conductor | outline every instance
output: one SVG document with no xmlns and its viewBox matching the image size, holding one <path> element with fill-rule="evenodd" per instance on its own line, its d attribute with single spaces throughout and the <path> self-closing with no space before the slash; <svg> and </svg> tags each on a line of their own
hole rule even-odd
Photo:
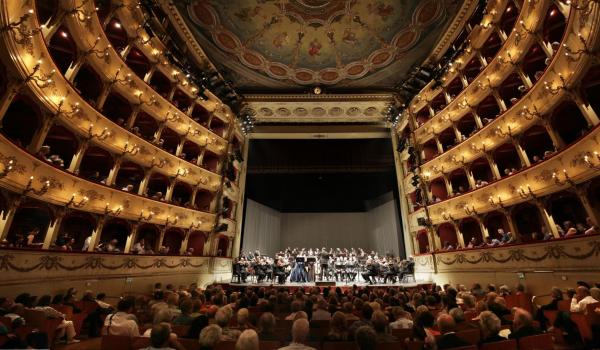
<svg viewBox="0 0 600 350">
<path fill-rule="evenodd" d="M 323 281 L 327 278 L 328 274 L 328 270 L 329 256 L 326 251 L 324 247 L 321 253 L 319 262 L 321 267 L 320 272 L 320 280 Z"/>
</svg>

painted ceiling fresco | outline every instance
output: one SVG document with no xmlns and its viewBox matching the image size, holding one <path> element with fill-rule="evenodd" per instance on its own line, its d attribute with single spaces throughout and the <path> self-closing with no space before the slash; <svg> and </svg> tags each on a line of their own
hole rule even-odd
<svg viewBox="0 0 600 350">
<path fill-rule="evenodd" d="M 420 63 L 432 49 L 436 41 L 460 6 L 458 0 L 198 0 L 179 4 L 179 10 L 211 60 L 222 68 L 229 71 L 236 85 L 243 88 L 273 88 L 322 85 L 349 86 L 390 86 L 401 80 L 403 74 L 415 64 Z"/>
</svg>

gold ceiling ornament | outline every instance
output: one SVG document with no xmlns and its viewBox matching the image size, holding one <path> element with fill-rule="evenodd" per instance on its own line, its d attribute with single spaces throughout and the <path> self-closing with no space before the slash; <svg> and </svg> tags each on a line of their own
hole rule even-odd
<svg viewBox="0 0 600 350">
<path fill-rule="evenodd" d="M 150 165 L 150 169 L 157 168 L 163 168 L 167 163 L 167 161 L 163 158 L 157 160 L 156 157 L 152 157 L 151 163 Z"/>
<path fill-rule="evenodd" d="M 465 204 L 463 208 L 466 214 L 470 216 L 475 216 L 479 213 L 476 210 L 474 205 L 469 206 L 468 204 Z"/>
<path fill-rule="evenodd" d="M 189 229 L 191 230 L 200 229 L 202 227 L 203 221 L 201 220 L 199 220 L 196 222 L 191 221 L 193 222 L 190 225 Z"/>
<path fill-rule="evenodd" d="M 166 220 L 165 221 L 165 227 L 168 227 L 169 225 L 173 225 L 177 224 L 178 220 L 179 220 L 179 216 L 177 215 L 176 214 L 172 220 L 171 217 L 172 216 L 167 216 Z"/>
</svg>

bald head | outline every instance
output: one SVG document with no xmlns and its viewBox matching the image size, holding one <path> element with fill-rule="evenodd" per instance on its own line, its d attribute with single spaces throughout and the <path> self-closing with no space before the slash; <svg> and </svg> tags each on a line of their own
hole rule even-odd
<svg viewBox="0 0 600 350">
<path fill-rule="evenodd" d="M 580 300 L 590 295 L 590 290 L 585 286 L 579 286 L 578 288 L 577 286 L 576 293 L 577 299 Z"/>
<path fill-rule="evenodd" d="M 440 314 L 437 320 L 437 323 L 441 333 L 444 334 L 453 331 L 456 325 L 454 320 L 452 316 L 444 313 L 445 314 Z"/>
<path fill-rule="evenodd" d="M 532 326 L 533 320 L 532 315 L 527 311 L 521 308 L 516 308 L 515 310 L 513 322 L 513 329 L 516 330 L 520 329 L 520 328 Z"/>
</svg>

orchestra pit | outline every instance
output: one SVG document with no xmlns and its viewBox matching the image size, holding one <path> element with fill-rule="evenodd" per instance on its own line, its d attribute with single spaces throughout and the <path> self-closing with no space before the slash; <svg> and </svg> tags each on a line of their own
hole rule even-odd
<svg viewBox="0 0 600 350">
<path fill-rule="evenodd" d="M 600 349 L 600 0 L 9 0 L 0 3 L 0 349 L 119 350 L 275 350 L 503 350 Z"/>
</svg>

